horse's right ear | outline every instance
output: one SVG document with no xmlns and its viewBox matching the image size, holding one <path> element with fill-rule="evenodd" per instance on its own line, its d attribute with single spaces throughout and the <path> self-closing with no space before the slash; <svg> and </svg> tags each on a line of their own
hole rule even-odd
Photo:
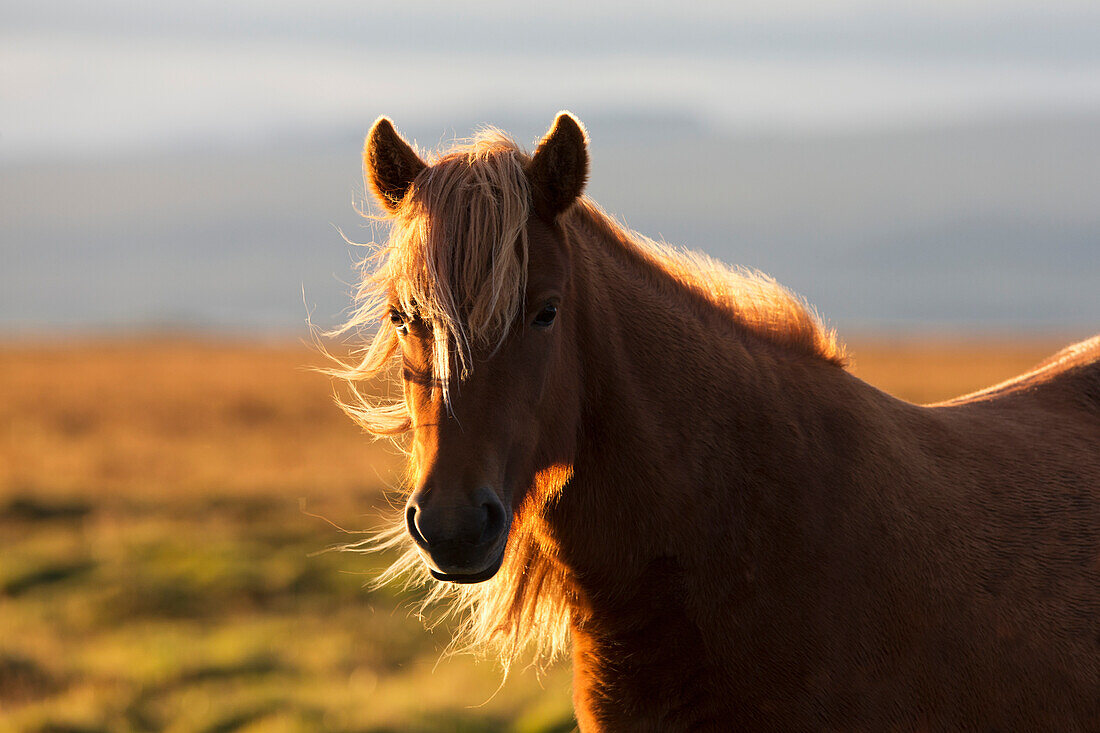
<svg viewBox="0 0 1100 733">
<path fill-rule="evenodd" d="M 554 125 L 539 144 L 526 170 L 532 189 L 533 202 L 538 213 L 551 220 L 571 205 L 583 191 L 588 173 L 587 135 L 578 120 L 568 112 L 560 112 L 555 120 Z"/>
<path fill-rule="evenodd" d="M 366 138 L 363 154 L 364 176 L 380 203 L 391 212 L 397 210 L 416 176 L 427 167 L 410 145 L 399 135 L 390 120 L 384 116 L 377 119 Z"/>
</svg>

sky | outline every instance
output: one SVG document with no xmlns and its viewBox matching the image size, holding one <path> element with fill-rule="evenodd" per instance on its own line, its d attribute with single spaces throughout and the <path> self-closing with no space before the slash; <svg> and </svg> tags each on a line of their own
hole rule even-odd
<svg viewBox="0 0 1100 733">
<path fill-rule="evenodd" d="M 736 2 L 659 4 L 634 2 L 482 3 L 213 1 L 75 0 L 4 1 L 0 22 L 0 160 L 106 155 L 189 146 L 262 144 L 287 137 L 313 138 L 361 127 L 382 112 L 415 125 L 442 129 L 440 122 L 552 113 L 562 106 L 584 114 L 645 114 L 687 118 L 719 130 L 808 132 L 880 129 L 1034 114 L 1097 112 L 1100 108 L 1100 4 L 1093 2 Z"/>
<path fill-rule="evenodd" d="M 160 328 L 303 331 L 307 313 L 321 326 L 338 323 L 350 304 L 360 243 L 385 236 L 357 213 L 372 205 L 363 188 L 358 154 L 370 122 L 385 113 L 424 150 L 436 149 L 491 122 L 530 147 L 561 108 L 579 114 L 591 136 L 592 173 L 589 194 L 642 233 L 766 272 L 806 297 L 840 330 L 1062 331 L 1088 336 L 1100 321 L 1100 207 L 1096 207 L 1100 148 L 1100 3 L 1063 0 L 927 0 L 921 3 L 791 0 L 692 3 L 496 1 L 462 3 L 253 0 L 0 0 L 0 334 Z"/>
</svg>

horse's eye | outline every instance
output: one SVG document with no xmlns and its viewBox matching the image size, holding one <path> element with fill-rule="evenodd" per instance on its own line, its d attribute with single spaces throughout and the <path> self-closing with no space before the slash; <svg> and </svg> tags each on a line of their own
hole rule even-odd
<svg viewBox="0 0 1100 733">
<path fill-rule="evenodd" d="M 546 304 L 538 314 L 532 323 L 533 326 L 540 328 L 547 328 L 552 325 L 557 314 L 557 306 L 550 304 Z"/>
<path fill-rule="evenodd" d="M 407 331 L 407 328 L 404 316 L 400 312 L 395 309 L 391 309 L 389 316 L 391 322 L 399 331 L 403 333 Z"/>
</svg>

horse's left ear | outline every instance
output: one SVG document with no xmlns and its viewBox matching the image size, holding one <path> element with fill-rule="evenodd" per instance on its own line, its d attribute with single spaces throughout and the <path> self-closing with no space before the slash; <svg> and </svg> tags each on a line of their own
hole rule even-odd
<svg viewBox="0 0 1100 733">
<path fill-rule="evenodd" d="M 413 181 L 426 165 L 407 142 L 400 136 L 389 119 L 383 116 L 377 119 L 367 136 L 363 152 L 364 176 L 379 201 L 391 212 L 399 207 Z"/>
<path fill-rule="evenodd" d="M 528 166 L 527 172 L 532 190 L 533 202 L 539 214 L 548 219 L 552 220 L 572 204 L 582 193 L 588 176 L 587 134 L 578 120 L 569 112 L 560 112 L 550 130 L 539 144 Z"/>
</svg>

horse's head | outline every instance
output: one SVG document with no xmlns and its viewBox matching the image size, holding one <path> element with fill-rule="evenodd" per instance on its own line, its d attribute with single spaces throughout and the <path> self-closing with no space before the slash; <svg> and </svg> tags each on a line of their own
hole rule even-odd
<svg viewBox="0 0 1100 733">
<path fill-rule="evenodd" d="M 378 119 L 368 136 L 364 152 L 365 177 L 393 222 L 389 246 L 375 278 L 387 299 L 378 311 L 402 367 L 405 409 L 412 434 L 412 491 L 406 507 L 406 526 L 434 578 L 468 584 L 491 578 L 501 566 L 513 521 L 523 507 L 537 507 L 552 499 L 568 477 L 574 453 L 580 406 L 569 240 L 557 219 L 582 193 L 588 166 L 585 133 L 574 118 L 563 112 L 530 158 L 503 137 L 485 136 L 429 165 L 400 137 L 387 119 Z"/>
</svg>

